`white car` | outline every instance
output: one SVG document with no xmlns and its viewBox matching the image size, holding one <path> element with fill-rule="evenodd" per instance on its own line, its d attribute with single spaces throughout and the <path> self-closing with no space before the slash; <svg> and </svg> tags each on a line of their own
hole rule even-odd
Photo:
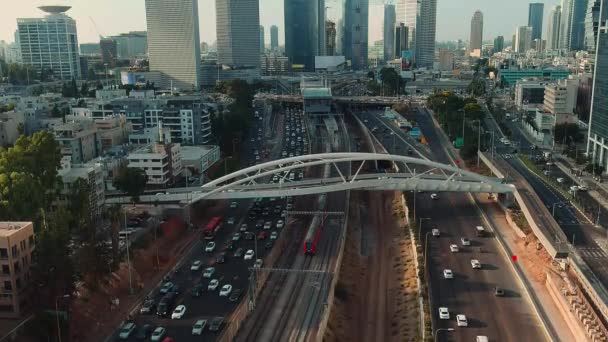
<svg viewBox="0 0 608 342">
<path fill-rule="evenodd" d="M 235 219 L 234 217 L 230 217 L 227 221 L 228 222 L 226 223 L 231 225 L 235 223 Z"/>
<path fill-rule="evenodd" d="M 432 230 L 432 235 L 436 237 L 439 237 L 440 235 L 440 233 L 439 229 L 435 228 L 433 229 Z"/>
<path fill-rule="evenodd" d="M 215 268 L 213 267 L 207 267 L 204 272 L 203 274 L 203 278 L 211 278 L 212 276 L 215 272 Z"/>
<path fill-rule="evenodd" d="M 471 241 L 467 238 L 466 237 L 462 237 L 461 240 L 462 245 L 465 246 L 469 246 L 471 245 Z"/>
<path fill-rule="evenodd" d="M 230 203 L 230 208 L 236 208 L 238 207 L 238 203 L 235 201 L 234 201 Z"/>
<path fill-rule="evenodd" d="M 253 259 L 254 255 L 254 251 L 250 249 L 250 250 L 247 251 L 244 256 L 244 260 L 249 260 Z"/>
<path fill-rule="evenodd" d="M 213 279 L 209 282 L 208 287 L 208 291 L 214 291 L 218 288 L 219 284 L 219 280 L 217 279 Z"/>
<path fill-rule="evenodd" d="M 238 232 L 237 232 L 233 234 L 232 241 L 239 241 L 241 237 L 241 234 Z"/>
<path fill-rule="evenodd" d="M 546 171 L 543 171 L 543 173 L 545 176 L 549 176 L 551 173 L 552 172 L 548 170 L 544 170 Z"/>
<path fill-rule="evenodd" d="M 271 229 L 272 225 L 272 222 L 270 221 L 266 221 L 264 224 L 263 228 L 264 230 L 268 230 Z"/>
<path fill-rule="evenodd" d="M 247 231 L 248 227 L 249 226 L 245 223 L 243 223 L 240 227 L 240 231 L 243 232 Z"/>
<path fill-rule="evenodd" d="M 186 311 L 186 306 L 184 305 L 178 305 L 174 310 L 172 314 L 171 319 L 182 319 Z"/>
<path fill-rule="evenodd" d="M 560 177 L 556 179 L 558 183 L 564 183 L 565 181 L 565 179 L 561 177 Z"/>
<path fill-rule="evenodd" d="M 191 271 L 199 271 L 201 267 L 202 264 L 200 260 L 197 260 L 193 262 L 190 268 Z"/>
<path fill-rule="evenodd" d="M 205 320 L 198 320 L 193 326 L 192 331 L 192 335 L 198 335 L 198 336 L 202 335 L 204 329 L 207 324 L 207 321 Z"/>
<path fill-rule="evenodd" d="M 276 224 L 276 228 L 279 229 L 283 228 L 284 226 L 284 221 L 282 220 L 278 220 Z"/>
<path fill-rule="evenodd" d="M 581 186 L 578 186 L 578 190 L 581 191 L 587 191 L 588 189 L 588 187 L 583 185 L 579 185 Z"/>
<path fill-rule="evenodd" d="M 464 314 L 460 314 L 456 316 L 457 324 L 459 326 L 466 327 L 468 326 L 468 322 L 466 317 Z"/>
<path fill-rule="evenodd" d="M 205 248 L 205 252 L 213 252 L 215 250 L 216 246 L 215 242 L 211 241 L 212 242 L 208 242 Z"/>
<path fill-rule="evenodd" d="M 443 274 L 444 278 L 447 279 L 453 279 L 454 275 L 451 269 L 444 269 Z"/>
<path fill-rule="evenodd" d="M 450 319 L 450 316 L 449 311 L 447 307 L 439 307 L 439 318 L 442 319 Z"/>
<path fill-rule="evenodd" d="M 221 289 L 219 295 L 222 296 L 229 296 L 229 295 L 232 291 L 232 285 L 228 284 L 225 284 Z"/>
<path fill-rule="evenodd" d="M 436 193 L 432 193 L 430 196 L 431 199 L 435 200 L 439 199 L 439 197 Z"/>
<path fill-rule="evenodd" d="M 161 341 L 163 337 L 164 338 L 166 333 L 166 329 L 162 327 L 157 327 L 153 332 L 151 336 L 151 341 Z"/>
<path fill-rule="evenodd" d="M 121 328 L 119 335 L 119 338 L 125 340 L 129 339 L 130 335 L 132 334 L 136 327 L 135 323 L 131 322 L 124 324 Z"/>
<path fill-rule="evenodd" d="M 459 252 L 459 247 L 455 244 L 451 244 L 450 247 L 450 251 L 453 253 Z"/>
<path fill-rule="evenodd" d="M 473 269 L 481 269 L 481 264 L 478 259 L 473 259 L 469 262 L 471 262 L 471 265 Z"/>
<path fill-rule="evenodd" d="M 275 231 L 273 231 L 270 236 L 270 240 L 276 240 L 278 237 L 278 233 Z"/>
</svg>

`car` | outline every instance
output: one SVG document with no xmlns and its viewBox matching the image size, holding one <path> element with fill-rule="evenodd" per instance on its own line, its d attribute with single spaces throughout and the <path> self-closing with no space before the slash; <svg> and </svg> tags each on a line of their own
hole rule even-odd
<svg viewBox="0 0 608 342">
<path fill-rule="evenodd" d="M 571 187 L 570 185 L 569 192 L 573 193 L 578 192 L 579 188 L 577 185 L 572 185 Z"/>
<path fill-rule="evenodd" d="M 237 232 L 233 234 L 232 241 L 239 241 L 241 237 L 241 234 L 238 232 Z"/>
<path fill-rule="evenodd" d="M 450 318 L 449 311 L 447 307 L 439 307 L 439 318 L 442 319 L 448 319 Z"/>
<path fill-rule="evenodd" d="M 253 259 L 254 255 L 255 254 L 253 250 L 250 249 L 249 251 L 248 249 L 244 256 L 244 260 L 249 260 Z"/>
<path fill-rule="evenodd" d="M 255 236 L 255 234 L 251 232 L 245 232 L 244 236 L 245 240 L 254 240 Z"/>
<path fill-rule="evenodd" d="M 452 253 L 456 253 L 459 252 L 459 248 L 457 244 L 450 244 L 450 250 Z"/>
<path fill-rule="evenodd" d="M 440 198 L 439 197 L 436 193 L 432 193 L 430 196 L 430 197 L 432 200 L 436 200 Z"/>
<path fill-rule="evenodd" d="M 265 243 L 265 249 L 271 249 L 273 246 L 273 241 L 267 241 L 269 242 Z"/>
<path fill-rule="evenodd" d="M 286 218 L 287 214 L 287 211 L 286 210 L 282 210 L 280 216 L 282 218 Z"/>
<path fill-rule="evenodd" d="M 192 297 L 200 297 L 202 294 L 203 290 L 203 286 L 201 283 L 197 283 L 197 284 L 193 286 L 190 292 Z"/>
<path fill-rule="evenodd" d="M 268 234 L 266 232 L 262 231 L 263 232 L 259 232 L 257 238 L 259 240 L 265 240 L 267 238 Z"/>
<path fill-rule="evenodd" d="M 151 334 L 153 330 L 153 329 L 152 325 L 148 324 L 144 324 L 143 326 L 138 329 L 135 335 L 135 338 L 138 340 L 144 340 L 148 338 Z"/>
<path fill-rule="evenodd" d="M 498 297 L 500 297 L 504 296 L 505 292 L 503 291 L 505 290 L 499 287 L 497 285 L 494 289 L 494 295 Z"/>
<path fill-rule="evenodd" d="M 544 170 L 543 173 L 545 176 L 549 176 L 551 173 L 551 171 L 549 170 Z"/>
<path fill-rule="evenodd" d="M 199 320 L 194 323 L 192 330 L 192 335 L 198 335 L 198 336 L 202 335 L 204 329 L 207 323 L 207 320 L 206 320 L 202 319 L 204 320 Z"/>
<path fill-rule="evenodd" d="M 467 238 L 466 237 L 462 237 L 461 240 L 462 245 L 465 246 L 469 246 L 471 245 L 471 241 Z"/>
<path fill-rule="evenodd" d="M 213 279 L 209 282 L 208 287 L 208 291 L 214 291 L 218 288 L 219 284 L 219 280 L 217 279 Z"/>
<path fill-rule="evenodd" d="M 481 264 L 478 259 L 473 259 L 469 262 L 471 262 L 471 265 L 473 269 L 481 269 L 482 267 L 481 268 Z"/>
<path fill-rule="evenodd" d="M 220 330 L 223 324 L 224 320 L 224 318 L 219 316 L 213 318 L 210 323 L 209 328 L 210 331 L 216 332 Z"/>
<path fill-rule="evenodd" d="M 556 179 L 558 183 L 564 183 L 565 181 L 565 179 L 561 177 L 560 177 Z"/>
<path fill-rule="evenodd" d="M 549 167 L 553 166 L 553 163 L 549 161 L 547 163 L 546 161 L 546 166 L 550 166 Z"/>
<path fill-rule="evenodd" d="M 243 248 L 239 248 L 234 252 L 233 256 L 236 257 L 241 257 L 243 254 L 243 250 L 244 252 Z"/>
<path fill-rule="evenodd" d="M 240 297 L 242 291 L 240 289 L 236 289 L 230 294 L 229 299 L 229 301 L 234 302 L 238 301 Z"/>
<path fill-rule="evenodd" d="M 203 278 L 211 278 L 215 272 L 215 268 L 213 267 L 207 267 L 203 273 Z"/>
<path fill-rule="evenodd" d="M 279 229 L 283 228 L 284 226 L 284 221 L 282 220 L 278 220 L 276 224 L 276 228 Z"/>
<path fill-rule="evenodd" d="M 166 282 L 161 288 L 159 292 L 161 293 L 159 294 L 166 294 L 172 290 L 174 286 L 175 285 L 171 282 Z"/>
<path fill-rule="evenodd" d="M 433 229 L 432 230 L 432 235 L 436 237 L 439 237 L 440 235 L 440 233 L 439 229 L 435 228 Z"/>
<path fill-rule="evenodd" d="M 270 221 L 266 221 L 264 224 L 263 228 L 264 230 L 268 230 L 271 229 L 272 225 L 272 222 Z"/>
<path fill-rule="evenodd" d="M 229 219 L 228 217 L 227 224 L 231 225 L 235 223 L 235 219 L 234 217 L 230 217 Z"/>
<path fill-rule="evenodd" d="M 202 264 L 200 260 L 197 260 L 193 262 L 190 268 L 191 271 L 199 271 L 201 267 Z"/>
<path fill-rule="evenodd" d="M 229 296 L 232 291 L 232 285 L 228 284 L 225 285 L 221 287 L 219 295 L 222 296 Z"/>
<path fill-rule="evenodd" d="M 240 230 L 242 232 L 243 232 L 247 231 L 248 227 L 247 223 L 243 223 L 242 225 L 241 223 Z"/>
<path fill-rule="evenodd" d="M 278 233 L 275 231 L 273 231 L 270 236 L 270 240 L 276 240 L 278 237 Z"/>
<path fill-rule="evenodd" d="M 136 327 L 135 323 L 131 322 L 127 322 L 121 327 L 119 335 L 119 338 L 124 340 L 128 339 L 136 328 Z"/>
<path fill-rule="evenodd" d="M 151 314 L 153 311 L 156 305 L 156 301 L 154 299 L 150 298 L 146 298 L 139 311 L 140 311 L 140 314 Z"/>
<path fill-rule="evenodd" d="M 165 337 L 166 333 L 166 329 L 162 327 L 157 327 L 152 333 L 151 337 L 151 341 L 161 341 L 161 339 Z"/>
<path fill-rule="evenodd" d="M 256 259 L 256 260 L 253 267 L 256 268 L 261 268 L 263 264 L 263 260 L 261 259 Z"/>
<path fill-rule="evenodd" d="M 184 305 L 178 305 L 174 310 L 171 316 L 171 319 L 182 319 L 185 314 L 186 310 L 186 306 Z"/>
<path fill-rule="evenodd" d="M 259 229 L 263 227 L 264 225 L 264 221 L 262 220 L 260 220 L 256 222 L 256 229 Z"/>
<path fill-rule="evenodd" d="M 579 185 L 581 186 L 578 186 L 578 190 L 581 191 L 588 191 L 588 187 L 583 185 Z"/>
<path fill-rule="evenodd" d="M 466 327 L 468 326 L 468 322 L 466 316 L 463 314 L 459 314 L 456 316 L 457 324 L 457 325 L 462 327 Z"/>
<path fill-rule="evenodd" d="M 230 204 L 230 208 L 237 208 L 238 206 L 238 202 L 234 201 L 233 200 Z M 258 158 L 259 160 L 259 157 Z"/>
<path fill-rule="evenodd" d="M 444 269 L 443 274 L 444 278 L 447 279 L 453 279 L 454 275 L 451 269 Z"/>
<path fill-rule="evenodd" d="M 215 250 L 216 246 L 215 242 L 211 241 L 209 242 L 208 242 L 205 248 L 205 252 L 213 252 Z"/>
</svg>

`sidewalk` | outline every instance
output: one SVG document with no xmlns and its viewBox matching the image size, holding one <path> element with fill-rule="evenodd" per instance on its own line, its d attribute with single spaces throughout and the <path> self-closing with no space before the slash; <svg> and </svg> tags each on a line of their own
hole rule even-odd
<svg viewBox="0 0 608 342">
<path fill-rule="evenodd" d="M 581 167 L 576 165 L 572 159 L 564 155 L 559 154 L 555 159 L 555 163 L 562 171 L 568 175 L 580 185 L 586 185 L 589 189 L 589 194 L 605 208 L 608 210 L 608 184 L 599 182 L 590 174 L 584 171 L 583 170 L 581 176 L 576 175 L 571 171 L 574 169 L 580 169 Z"/>
</svg>

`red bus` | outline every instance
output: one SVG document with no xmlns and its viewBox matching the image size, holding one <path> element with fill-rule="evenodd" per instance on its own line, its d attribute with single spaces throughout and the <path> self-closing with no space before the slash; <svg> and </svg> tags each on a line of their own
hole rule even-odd
<svg viewBox="0 0 608 342">
<path fill-rule="evenodd" d="M 204 239 L 208 240 L 212 240 L 217 232 L 221 227 L 221 218 L 220 216 L 216 216 L 211 219 L 207 224 L 207 225 L 202 228 L 202 232 Z"/>
</svg>

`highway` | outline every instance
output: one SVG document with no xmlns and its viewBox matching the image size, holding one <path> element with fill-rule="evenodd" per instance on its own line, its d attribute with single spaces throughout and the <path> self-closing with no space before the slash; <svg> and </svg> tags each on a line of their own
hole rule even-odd
<svg viewBox="0 0 608 342">
<path fill-rule="evenodd" d="M 454 328 L 456 331 L 439 334 L 438 340 L 447 341 L 473 341 L 477 335 L 485 335 L 495 341 L 542 341 L 547 339 L 530 304 L 525 297 L 514 272 L 508 264 L 513 261 L 506 258 L 494 237 L 475 237 L 476 225 L 490 229 L 466 193 L 447 193 L 439 194 L 439 199 L 432 200 L 429 193 L 409 193 L 408 195 L 408 203 L 416 203 L 415 216 L 422 225 L 421 238 L 428 237 L 428 273 L 430 277 L 431 312 L 435 328 Z M 401 130 L 376 113 L 365 115 L 368 128 L 385 127 L 391 129 L 387 134 L 384 129 L 377 129 L 376 134 L 380 141 L 391 142 L 384 145 L 392 154 L 393 145 L 399 154 L 408 153 L 407 143 L 418 149 L 422 155 L 438 162 L 451 163 L 446 152 L 442 147 L 433 122 L 424 112 L 417 111 L 413 119 L 418 123 L 426 139 L 430 144 L 428 148 L 420 146 Z M 466 328 L 457 326 L 455 319 L 456 314 L 465 314 L 470 325 Z M 439 319 L 438 307 L 448 307 L 450 314 L 450 320 Z M 476 258 L 482 263 L 482 270 L 472 269 L 470 260 Z M 505 297 L 495 297 L 493 290 L 496 285 L 505 290 Z M 454 274 L 454 279 L 444 279 L 443 269 L 451 269 Z M 471 246 L 463 246 L 461 242 L 462 236 L 471 240 Z M 433 237 L 430 230 L 434 228 L 440 229 L 440 237 Z M 457 244 L 460 251 L 456 253 L 450 252 L 450 244 Z M 394 135 L 397 135 L 396 143 L 392 143 Z M 412 204 L 409 210 L 415 210 Z"/>
</svg>

